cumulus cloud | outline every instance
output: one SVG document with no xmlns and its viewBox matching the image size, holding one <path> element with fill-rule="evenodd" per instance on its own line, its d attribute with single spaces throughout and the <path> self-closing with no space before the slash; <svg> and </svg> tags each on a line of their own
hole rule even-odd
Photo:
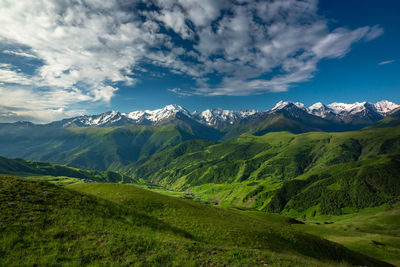
<svg viewBox="0 0 400 267">
<path fill-rule="evenodd" d="M 60 113 L 76 114 L 82 111 L 81 107 L 93 103 L 109 103 L 122 85 L 134 87 L 141 77 L 141 73 L 149 72 L 145 66 L 152 65 L 166 68 L 172 73 L 186 76 L 194 80 L 193 87 L 186 90 L 175 88 L 169 90 L 179 95 L 244 95 L 286 91 L 294 84 L 312 79 L 319 60 L 344 57 L 355 42 L 372 40 L 383 34 L 383 29 L 376 25 L 354 29 L 342 28 L 330 29 L 326 19 L 318 15 L 318 0 L 231 1 L 227 0 L 149 0 L 116 1 L 84 0 L 77 1 L 59 0 L 16 1 L 0 0 L 0 44 L 7 44 L 1 53 L 17 57 L 21 60 L 40 60 L 31 73 L 24 72 L 11 62 L 1 62 L 0 69 L 1 98 L 7 100 L 15 96 L 13 92 L 18 92 L 17 100 L 5 101 L 10 110 L 15 106 L 20 112 L 30 103 L 49 116 L 48 120 Z M 3 114 L 7 114 L 3 105 Z"/>
<path fill-rule="evenodd" d="M 8 86 L 0 85 L 0 94 L 1 98 L 0 111 L 0 122 L 19 121 L 23 121 L 28 120 L 33 122 L 42 123 L 64 118 L 66 116 L 75 116 L 83 114 L 85 110 L 76 105 L 77 102 L 84 102 L 90 100 L 90 96 L 86 96 L 78 89 L 74 88 L 68 91 L 50 90 L 35 90 L 28 86 Z"/>
</svg>

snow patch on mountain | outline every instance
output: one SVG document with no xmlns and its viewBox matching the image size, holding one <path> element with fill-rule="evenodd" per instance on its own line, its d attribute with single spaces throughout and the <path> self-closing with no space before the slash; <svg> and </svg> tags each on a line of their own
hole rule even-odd
<svg viewBox="0 0 400 267">
<path fill-rule="evenodd" d="M 214 108 L 216 109 L 208 109 L 202 112 L 196 112 L 196 111 L 191 114 L 193 118 L 200 122 L 201 123 L 211 126 L 215 126 L 221 123 L 232 124 L 240 120 L 248 117 L 257 113 L 259 111 L 253 110 L 243 110 L 239 111 L 225 110 L 218 108 Z"/>
<path fill-rule="evenodd" d="M 366 102 L 356 102 L 352 104 L 340 103 L 335 102 L 328 105 L 328 106 L 334 113 L 339 115 L 344 114 L 354 114 L 362 111 L 367 107 L 365 106 L 370 103 Z"/>
<path fill-rule="evenodd" d="M 327 118 L 328 115 L 332 115 L 338 118 L 349 117 L 357 115 L 358 116 L 366 116 L 366 114 L 376 114 L 376 116 L 387 116 L 394 110 L 400 106 L 392 102 L 386 100 L 382 100 L 374 104 L 365 101 L 363 102 L 356 102 L 351 104 L 334 102 L 328 105 L 318 102 L 308 107 L 302 103 L 298 102 L 283 101 L 279 101 L 269 112 L 273 112 L 284 109 L 288 110 L 290 109 L 292 113 L 295 106 L 296 107 L 318 117 Z"/>
<path fill-rule="evenodd" d="M 74 124 L 80 126 L 101 126 L 110 125 L 119 121 L 123 119 L 124 117 L 122 114 L 116 111 L 107 111 L 107 112 L 97 115 L 90 116 L 88 115 L 81 116 L 70 119 L 66 121 L 63 125 L 63 127 L 67 127 Z"/>
<path fill-rule="evenodd" d="M 154 110 L 134 111 L 123 115 L 127 116 L 126 117 L 131 119 L 137 122 L 142 122 L 146 120 L 147 120 L 153 123 L 157 123 L 164 120 L 168 119 L 174 116 L 179 112 L 189 117 L 190 117 L 190 113 L 187 110 L 180 106 L 175 104 L 173 105 L 168 105 L 163 108 Z"/>
<path fill-rule="evenodd" d="M 374 104 L 374 106 L 378 113 L 379 113 L 382 115 L 388 114 L 389 113 L 397 108 L 399 108 L 400 106 L 392 102 L 386 100 L 382 100 Z"/>
<path fill-rule="evenodd" d="M 326 118 L 328 114 L 329 114 L 333 111 L 321 102 L 318 102 L 308 107 L 308 109 L 309 113 L 319 117 Z"/>
<path fill-rule="evenodd" d="M 292 104 L 301 109 L 308 111 L 308 109 L 304 104 L 300 102 L 296 102 L 284 101 L 280 100 L 271 110 L 271 111 L 275 111 L 283 109 Z"/>
</svg>

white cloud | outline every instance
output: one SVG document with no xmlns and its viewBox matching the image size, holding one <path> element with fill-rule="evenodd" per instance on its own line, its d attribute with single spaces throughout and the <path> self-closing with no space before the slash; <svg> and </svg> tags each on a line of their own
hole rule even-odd
<svg viewBox="0 0 400 267">
<path fill-rule="evenodd" d="M 198 84 L 185 91 L 176 88 L 169 91 L 179 94 L 226 95 L 244 95 L 284 91 L 297 83 L 311 79 L 319 61 L 325 58 L 341 58 L 349 52 L 353 44 L 359 41 L 370 41 L 380 36 L 384 30 L 378 26 L 367 26 L 355 29 L 342 28 L 330 29 L 327 20 L 318 15 L 318 0 L 273 0 L 269 1 L 189 0 L 116 1 L 84 0 L 77 1 L 59 0 L 16 1 L 0 0 L 0 42 L 26 48 L 22 49 L 7 48 L 2 52 L 25 59 L 36 58 L 42 62 L 32 74 L 27 75 L 16 66 L 2 64 L 0 68 L 1 98 L 11 98 L 13 90 L 22 94 L 8 105 L 11 113 L 13 107 L 25 107 L 28 102 L 49 114 L 61 108 L 62 112 L 78 112 L 80 106 L 96 102 L 107 103 L 115 96 L 121 84 L 133 86 L 140 78 L 139 74 L 147 70 L 142 67 L 148 64 L 164 67 L 174 73 L 189 76 Z M 134 5 L 140 3 L 157 7 L 150 10 L 141 9 Z M 169 36 L 165 29 L 173 31 L 183 39 L 178 41 L 176 36 Z M 208 82 L 211 76 L 222 81 L 218 84 Z"/>
<path fill-rule="evenodd" d="M 175 7 L 173 10 L 162 10 L 158 17 L 159 20 L 165 23 L 166 26 L 173 29 L 176 33 L 180 34 L 184 39 L 191 38 L 193 37 L 193 33 L 187 25 L 186 26 L 185 19 L 185 15 L 179 9 Z"/>
<path fill-rule="evenodd" d="M 377 38 L 383 34 L 384 33 L 384 29 L 380 27 L 378 26 L 380 25 L 376 25 L 372 27 L 365 37 L 365 40 L 368 41 L 373 40 Z"/>
<path fill-rule="evenodd" d="M 180 88 L 171 88 L 167 90 L 173 93 L 183 97 L 184 96 L 189 96 L 193 95 L 193 94 Z"/>
<path fill-rule="evenodd" d="M 12 66 L 8 64 L 0 63 L 0 84 L 6 83 L 15 84 L 27 85 L 32 84 L 32 79 L 23 73 L 18 71 L 14 70 Z"/>
<path fill-rule="evenodd" d="M 388 61 L 383 61 L 377 64 L 380 65 L 385 65 L 390 64 L 395 62 L 395 60 L 386 60 Z"/>
<path fill-rule="evenodd" d="M 66 116 L 74 116 L 79 115 L 85 112 L 85 109 L 76 107 L 76 102 L 81 102 L 89 101 L 91 97 L 82 93 L 79 89 L 74 88 L 68 91 L 50 90 L 35 90 L 30 86 L 9 86 L 5 87 L 0 85 L 0 94 L 1 98 L 0 111 L 0 122 L 5 122 L 23 120 L 28 120 L 41 123 L 60 119 Z"/>
<path fill-rule="evenodd" d="M 9 107 L 0 106 L 0 123 L 14 121 L 28 121 L 38 123 L 45 123 L 51 121 L 59 120 L 66 117 L 64 116 L 70 117 L 82 115 L 84 114 L 84 111 L 78 112 L 80 111 L 73 111 L 73 112 L 62 109 L 64 108 L 52 109 L 43 109 L 15 108 L 11 111 Z"/>
<path fill-rule="evenodd" d="M 1 52 L 4 52 L 2 53 L 13 55 L 25 57 L 30 58 L 36 58 L 38 57 L 34 55 L 24 51 L 19 50 L 17 51 L 9 50 L 5 50 Z"/>
</svg>

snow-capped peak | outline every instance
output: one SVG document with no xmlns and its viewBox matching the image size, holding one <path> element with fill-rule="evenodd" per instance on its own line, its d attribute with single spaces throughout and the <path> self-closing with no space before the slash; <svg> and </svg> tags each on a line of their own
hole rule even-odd
<svg viewBox="0 0 400 267">
<path fill-rule="evenodd" d="M 255 114 L 259 111 L 253 110 L 243 110 L 239 111 L 225 110 L 219 108 L 215 108 L 213 109 L 209 109 L 205 110 L 202 112 L 198 112 L 196 111 L 192 113 L 193 118 L 197 120 L 202 123 L 206 124 L 210 126 L 215 126 L 222 123 L 228 124 L 232 124 L 239 120 Z"/>
<path fill-rule="evenodd" d="M 324 118 L 331 115 L 340 118 L 351 115 L 360 114 L 360 112 L 367 112 L 369 114 L 376 114 L 377 118 L 380 116 L 386 116 L 393 110 L 400 106 L 392 102 L 386 100 L 382 100 L 374 104 L 365 101 L 363 102 L 356 102 L 351 104 L 334 102 L 328 105 L 318 102 L 314 104 L 307 108 L 303 103 L 297 102 L 283 101 L 279 101 L 271 110 L 272 112 L 277 111 L 283 109 L 290 109 L 293 105 L 309 113 L 310 114 Z"/>
<path fill-rule="evenodd" d="M 134 111 L 127 114 L 125 115 L 129 118 L 137 122 L 142 122 L 146 120 L 147 120 L 153 123 L 156 123 L 169 118 L 175 115 L 179 112 L 187 116 L 190 116 L 190 114 L 187 110 L 180 106 L 175 104 L 170 104 L 172 105 L 168 105 L 163 108 L 154 110 Z"/>
<path fill-rule="evenodd" d="M 392 102 L 386 100 L 382 100 L 374 104 L 374 106 L 378 113 L 379 113 L 382 115 L 384 115 L 399 107 L 400 107 L 400 106 Z"/>
<path fill-rule="evenodd" d="M 105 126 L 113 124 L 123 119 L 125 117 L 120 113 L 116 111 L 112 110 L 96 115 L 86 115 L 73 118 L 69 119 L 67 119 L 65 123 L 63 123 L 62 127 L 69 127 L 70 125 L 89 126 Z"/>
<path fill-rule="evenodd" d="M 164 110 L 175 111 L 186 111 L 182 106 L 175 104 L 172 104 L 168 105 L 163 108 Z"/>
<path fill-rule="evenodd" d="M 382 100 L 374 104 L 366 101 L 362 102 L 356 102 L 351 104 L 334 102 L 326 106 L 319 102 L 309 107 L 310 111 L 315 115 L 322 117 L 324 117 L 323 114 L 327 114 L 328 112 L 332 112 L 339 116 L 345 116 L 350 115 L 357 114 L 363 111 L 366 111 L 378 113 L 380 115 L 385 116 L 395 109 L 400 106 L 392 102 L 386 100 Z M 323 110 L 325 112 L 319 112 Z"/>
<path fill-rule="evenodd" d="M 280 100 L 271 110 L 271 111 L 275 111 L 283 109 L 292 104 L 299 108 L 304 110 L 307 111 L 308 109 L 304 104 L 300 102 L 296 102 L 284 101 Z"/>
<path fill-rule="evenodd" d="M 330 109 L 322 103 L 320 102 L 318 102 L 308 107 L 309 113 L 319 117 L 326 118 L 329 113 L 332 112 L 331 109 Z"/>
<path fill-rule="evenodd" d="M 335 114 L 352 113 L 356 113 L 361 111 L 365 109 L 366 105 L 370 103 L 366 102 L 356 102 L 352 104 L 340 103 L 334 102 L 328 105 L 328 106 Z"/>
<path fill-rule="evenodd" d="M 310 106 L 309 107 L 310 110 L 317 110 L 324 109 L 327 107 L 321 102 L 317 102 Z"/>
</svg>

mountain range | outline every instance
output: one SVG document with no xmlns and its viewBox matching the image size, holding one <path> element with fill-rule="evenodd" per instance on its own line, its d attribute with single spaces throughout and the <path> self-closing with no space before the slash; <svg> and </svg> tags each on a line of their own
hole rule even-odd
<svg viewBox="0 0 400 267">
<path fill-rule="evenodd" d="M 234 127 L 241 124 L 263 117 L 271 117 L 276 114 L 284 113 L 288 117 L 296 119 L 305 119 L 315 117 L 331 123 L 340 124 L 359 125 L 364 126 L 376 122 L 389 115 L 400 113 L 400 106 L 387 100 L 383 100 L 376 103 L 362 102 L 357 102 L 352 104 L 338 103 L 335 102 L 327 105 L 320 102 L 314 104 L 308 107 L 301 102 L 280 101 L 270 110 L 263 111 L 251 110 L 242 110 L 236 111 L 217 108 L 191 112 L 184 108 L 178 105 L 168 105 L 161 109 L 134 111 L 127 113 L 123 113 L 116 111 L 108 111 L 104 113 L 95 115 L 85 115 L 66 119 L 36 126 L 43 127 L 68 128 L 69 127 L 87 127 L 94 126 L 103 127 L 120 126 L 129 124 L 142 125 L 155 125 L 162 124 L 178 115 L 186 117 L 203 125 L 221 130 Z M 28 122 L 16 122 L 15 125 L 35 126 Z M 342 130 L 343 126 L 338 128 Z"/>
<path fill-rule="evenodd" d="M 34 124 L 30 122 L 0 123 L 0 155 L 13 158 L 17 157 L 37 161 L 47 161 L 58 164 L 64 164 L 85 169 L 118 171 L 122 169 L 130 169 L 145 161 L 155 153 L 175 146 L 185 141 L 201 139 L 212 142 L 217 142 L 234 140 L 243 134 L 251 134 L 257 136 L 261 136 L 271 132 L 287 131 L 296 134 L 310 132 L 342 132 L 352 130 L 357 130 L 367 127 L 378 128 L 391 127 L 400 125 L 399 113 L 399 105 L 388 101 L 383 101 L 373 104 L 366 102 L 351 104 L 334 103 L 327 105 L 318 103 L 308 107 L 299 102 L 280 101 L 271 110 L 265 111 L 248 110 L 244 111 L 233 111 L 217 109 L 191 113 L 178 105 L 169 105 L 161 109 L 123 113 L 111 111 L 91 116 L 87 115 L 66 119 L 45 124 Z"/>
</svg>

